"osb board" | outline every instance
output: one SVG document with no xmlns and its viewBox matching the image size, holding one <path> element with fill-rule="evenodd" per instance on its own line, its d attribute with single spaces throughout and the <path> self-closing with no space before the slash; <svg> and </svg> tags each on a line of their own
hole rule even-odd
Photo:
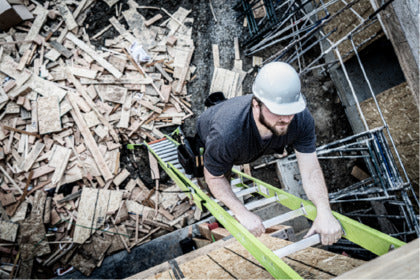
<svg viewBox="0 0 420 280">
<path fill-rule="evenodd" d="M 405 167 L 411 180 L 418 185 L 419 181 L 419 112 L 407 83 L 406 82 L 379 94 L 376 97 L 385 119 L 388 124 L 389 128 Z M 377 110 L 373 98 L 361 102 L 361 107 L 370 128 L 379 127 L 383 125 L 382 121 Z M 390 143 L 388 138 L 388 143 Z"/>
<path fill-rule="evenodd" d="M 415 240 L 397 249 L 393 250 L 386 254 L 364 264 L 355 269 L 345 273 L 337 279 L 419 279 L 419 239 L 415 239 Z"/>
<path fill-rule="evenodd" d="M 233 242 L 224 247 L 202 255 L 195 259 L 178 265 L 180 269 L 186 278 L 201 279 L 205 278 L 240 279 L 272 279 L 272 277 L 244 247 L 237 242 Z M 329 279 L 348 271 L 363 264 L 365 262 L 319 249 L 315 248 L 308 248 L 299 252 L 282 259 L 295 270 L 300 275 L 305 278 L 318 279 Z M 291 242 L 273 237 L 265 234 L 258 239 L 271 250 L 275 250 L 291 244 Z M 169 270 L 162 273 L 156 274 L 154 278 L 166 278 L 173 272 Z"/>
<path fill-rule="evenodd" d="M 331 41 L 335 43 L 345 36 L 357 26 L 361 23 L 361 19 L 352 12 L 351 9 L 347 9 L 323 27 L 324 34 L 327 34 L 335 28 L 338 29 L 328 37 Z M 377 33 L 382 33 L 378 36 L 377 36 L 358 50 L 360 52 L 365 47 L 383 35 L 380 23 L 378 21 L 353 36 L 354 44 L 357 46 L 364 41 Z M 357 12 L 363 19 L 367 19 L 374 11 L 369 1 L 365 0 L 361 0 L 356 4 L 352 6 L 353 10 Z M 338 49 L 342 55 L 347 54 L 348 52 L 353 50 L 351 43 L 348 39 L 339 44 Z M 332 16 L 346 5 L 343 1 L 337 1 L 337 2 L 329 6 L 328 10 L 331 15 Z M 325 17 L 325 12 L 323 11 L 318 14 L 319 19 Z M 332 0 L 322 1 L 326 4 Z M 349 59 L 352 55 L 344 59 L 345 60 Z M 353 1 L 345 1 L 349 3 Z"/>
<path fill-rule="evenodd" d="M 122 192 L 106 190 L 100 190 L 89 188 L 83 188 L 79 206 L 77 225 L 74 232 L 73 242 L 82 244 L 99 228 L 104 224 L 107 215 L 115 212 L 118 208 L 122 199 Z"/>
</svg>

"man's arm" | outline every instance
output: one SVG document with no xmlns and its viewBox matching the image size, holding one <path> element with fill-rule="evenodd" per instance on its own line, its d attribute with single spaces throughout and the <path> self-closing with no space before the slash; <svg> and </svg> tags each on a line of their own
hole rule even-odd
<svg viewBox="0 0 420 280">
<path fill-rule="evenodd" d="M 259 236 L 266 231 L 265 230 L 260 217 L 247 210 L 240 200 L 234 194 L 228 181 L 225 176 L 213 176 L 204 166 L 204 176 L 210 190 L 213 195 L 227 206 L 233 213 L 240 223 L 252 233 L 256 236 Z"/>
<path fill-rule="evenodd" d="M 341 226 L 332 214 L 329 202 L 328 193 L 322 170 L 319 163 L 316 153 L 300 153 L 296 151 L 296 154 L 300 172 L 302 177 L 302 181 L 303 187 L 309 199 L 313 202 L 317 209 L 317 216 L 312 226 L 305 237 L 309 236 L 315 233 L 321 234 L 321 240 L 323 245 L 330 245 L 336 242 L 341 238 L 342 232 Z"/>
</svg>

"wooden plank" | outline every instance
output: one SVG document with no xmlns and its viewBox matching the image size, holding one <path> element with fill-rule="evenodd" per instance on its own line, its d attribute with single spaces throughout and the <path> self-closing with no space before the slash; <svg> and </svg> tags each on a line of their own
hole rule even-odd
<svg viewBox="0 0 420 280">
<path fill-rule="evenodd" d="M 91 57 L 96 60 L 99 64 L 107 70 L 118 79 L 123 75 L 121 72 L 108 62 L 104 59 L 85 43 L 79 39 L 73 34 L 69 32 L 66 36 L 66 38 L 70 40 Z"/>
<path fill-rule="evenodd" d="M 106 190 L 100 190 L 88 188 L 83 188 L 82 194 L 80 200 L 78 214 L 77 225 L 74 232 L 73 241 L 80 244 L 85 242 L 94 232 L 104 224 L 107 213 L 114 213 L 118 209 L 122 199 L 122 192 Z"/>
<path fill-rule="evenodd" d="M 340 275 L 336 279 L 409 279 L 419 279 L 419 239 L 415 239 L 409 243 L 384 255 L 378 257 L 354 269 Z"/>
<path fill-rule="evenodd" d="M 238 37 L 235 37 L 234 40 L 234 46 L 235 60 L 239 60 L 241 59 L 240 56 L 239 41 Z"/>
<path fill-rule="evenodd" d="M 85 114 L 83 114 L 83 117 L 86 123 L 89 128 L 94 127 L 100 124 L 102 124 L 101 123 L 96 114 L 93 110 Z"/>
<path fill-rule="evenodd" d="M 5 241 L 15 242 L 16 240 L 19 224 L 13 222 L 3 221 L 0 220 L 0 239 L 7 240 Z"/>
<path fill-rule="evenodd" d="M 132 34 L 128 32 L 122 24 L 114 17 L 113 17 L 109 19 L 109 20 L 112 26 L 127 40 L 132 44 L 133 43 L 137 40 L 136 39 Z"/>
<path fill-rule="evenodd" d="M 98 71 L 96 70 L 86 69 L 88 68 L 75 67 L 67 66 L 70 71 L 74 76 L 87 78 L 91 79 L 95 79 Z"/>
<path fill-rule="evenodd" d="M 65 3 L 63 1 L 60 1 L 56 2 L 56 8 L 63 18 L 68 30 L 71 31 L 78 27 L 78 25 L 75 20 L 72 14 Z"/>
<path fill-rule="evenodd" d="M 187 61 L 186 59 L 187 63 L 186 66 L 183 67 L 181 71 L 180 78 L 176 87 L 175 91 L 176 93 L 180 93 L 182 91 L 187 74 L 189 70 L 189 67 L 194 50 L 194 47 L 191 47 L 188 52 Z"/>
<path fill-rule="evenodd" d="M 13 58 L 7 55 L 3 55 L 2 59 L 0 61 L 0 71 L 11 77 L 16 80 L 16 85 L 15 89 L 19 88 L 32 76 L 31 72 L 25 69 L 21 72 L 17 70 L 18 65 L 14 60 Z"/>
<path fill-rule="evenodd" d="M 18 168 L 23 171 L 25 171 L 27 172 L 32 166 L 35 162 L 38 157 L 44 148 L 46 146 L 41 142 L 39 141 L 35 143 L 35 144 L 31 151 L 26 158 L 23 159 L 23 162 L 21 162 L 18 164 Z"/>
<path fill-rule="evenodd" d="M 60 108 L 58 98 L 54 96 L 50 97 L 42 97 L 38 98 L 37 102 L 38 122 L 38 128 L 41 135 L 53 132 L 61 131 L 62 130 L 60 114 Z"/>
<path fill-rule="evenodd" d="M 130 172 L 126 169 L 123 169 L 125 170 L 121 170 L 123 171 L 121 172 L 115 177 L 113 181 L 114 183 L 117 187 L 126 179 L 130 176 Z"/>
<path fill-rule="evenodd" d="M 67 98 L 71 105 L 73 109 L 71 112 L 72 116 L 75 121 L 85 140 L 86 145 L 90 151 L 102 175 L 105 179 L 107 181 L 113 178 L 113 176 L 111 172 L 108 168 L 102 154 L 101 154 L 95 140 L 92 135 L 84 120 L 78 107 L 72 97 L 72 93 L 69 93 Z"/>
<path fill-rule="evenodd" d="M 133 94 L 131 93 L 129 94 L 127 94 L 126 97 L 125 101 L 122 107 L 121 113 L 121 117 L 119 122 L 117 125 L 118 128 L 128 128 L 129 126 L 130 117 L 132 100 L 133 100 Z"/>
<path fill-rule="evenodd" d="M 55 41 L 50 41 L 49 43 L 55 50 L 68 59 L 74 54 L 60 43 L 54 40 Z"/>
<path fill-rule="evenodd" d="M 141 99 L 142 100 L 138 100 L 138 103 L 147 108 L 150 110 L 151 110 L 158 114 L 162 113 L 162 109 L 153 105 L 151 102 Z"/>
<path fill-rule="evenodd" d="M 159 14 L 157 14 L 148 20 L 144 22 L 144 24 L 147 28 L 148 27 L 156 22 L 162 18 L 162 15 L 158 13 Z"/>
<path fill-rule="evenodd" d="M 226 98 L 230 98 L 236 96 L 237 91 L 239 82 L 239 74 L 233 71 L 221 68 L 215 68 L 213 74 L 212 81 L 209 92 L 211 93 L 215 92 L 220 91 L 224 93 Z"/>
<path fill-rule="evenodd" d="M 56 187 L 56 193 L 59 189 L 61 179 L 67 166 L 72 151 L 70 148 L 66 148 L 56 144 L 56 148 L 52 159 L 49 163 L 49 165 L 55 168 L 54 174 L 53 175 L 51 179 L 51 184 Z"/>
<path fill-rule="evenodd" d="M 4 103 L 9 100 L 9 97 L 8 96 L 4 91 L 2 87 L 0 87 L 0 104 Z"/>
<path fill-rule="evenodd" d="M 5 193 L 0 192 L 0 202 L 3 207 L 9 206 L 10 205 L 16 202 L 16 199 L 13 192 Z"/>
<path fill-rule="evenodd" d="M 43 25 L 46 21 L 47 20 L 48 10 L 44 9 L 41 5 L 37 5 L 37 7 L 33 13 L 37 15 L 30 29 L 25 38 L 25 41 L 31 41 L 35 39 L 38 35 Z M 27 50 L 28 50 L 31 44 L 29 43 L 25 43 L 21 45 L 19 49 L 19 53 L 22 54 Z"/>
<path fill-rule="evenodd" d="M 219 49 L 217 44 L 212 44 L 212 48 L 213 60 L 215 70 L 216 68 L 220 68 L 220 60 Z"/>
</svg>

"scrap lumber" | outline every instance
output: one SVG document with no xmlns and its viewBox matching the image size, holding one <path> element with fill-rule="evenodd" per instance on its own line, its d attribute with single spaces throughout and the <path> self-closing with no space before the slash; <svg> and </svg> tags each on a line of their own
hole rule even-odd
<svg viewBox="0 0 420 280">
<path fill-rule="evenodd" d="M 17 243 L 24 256 L 18 276 L 31 279 L 34 259 L 50 267 L 56 266 L 57 261 L 72 264 L 86 274 L 102 263 L 104 255 L 123 249 L 130 249 L 168 231 L 181 227 L 191 215 L 190 206 L 185 203 L 176 208 L 176 204 L 181 198 L 176 194 L 159 193 L 160 199 L 156 200 L 157 189 L 150 190 L 139 178 L 120 165 L 121 138 L 128 142 L 157 139 L 164 136 L 159 128 L 178 125 L 193 114 L 187 95 L 187 84 L 195 68 L 190 66 L 194 49 L 191 34 L 189 11 L 182 9 L 172 14 L 167 11 L 147 21 L 138 12 L 138 5 L 133 1 L 127 1 L 130 8 L 119 15 L 121 7 L 116 5 L 117 15 L 108 21 L 121 35 L 105 42 L 104 53 L 92 46 L 82 23 L 91 0 L 82 0 L 77 7 L 74 2 L 61 1 L 48 4 L 48 9 L 38 6 L 35 10 L 36 20 L 26 26 L 18 26 L 18 32 L 0 36 L 0 49 L 0 77 L 10 79 L 0 87 L 0 178 L 0 201 L 2 205 L 2 222 L 22 223 L 18 230 L 12 225 L 13 232 L 5 238 Z M 152 59 L 148 63 L 130 63 L 123 51 L 135 42 L 144 43 L 144 49 Z M 42 242 L 40 255 L 31 253 L 28 249 L 46 236 L 45 228 L 49 228 L 48 239 L 51 244 L 64 243 L 75 240 L 84 245 L 58 251 Z M 99 228 L 104 229 L 106 220 L 116 223 L 102 239 L 93 233 Z M 44 198 L 45 191 L 56 188 L 54 197 Z M 63 195 L 72 184 L 76 186 L 70 195 Z M 129 27 L 125 28 L 119 21 L 124 16 Z M 97 245 L 101 254 L 88 252 Z M 25 215 L 32 204 L 31 220 Z M 159 186 L 158 177 L 153 176 L 158 187 L 165 189 L 165 185 Z M 156 22 L 168 18 L 159 28 Z M 88 262 L 83 254 L 91 256 Z M 6 233 L 1 225 L 1 234 Z M 20 234 L 21 229 L 29 234 Z"/>
<path fill-rule="evenodd" d="M 37 103 L 38 123 L 38 127 L 40 135 L 54 132 L 61 131 L 62 129 L 60 113 L 59 101 L 57 97 L 53 96 L 51 97 L 42 97 L 38 98 Z"/>
<path fill-rule="evenodd" d="M 64 21 L 66 25 L 68 30 L 71 31 L 78 27 L 78 25 L 74 18 L 72 14 L 65 3 L 62 1 L 57 1 L 56 6 L 58 10 L 58 11 L 64 19 Z"/>
<path fill-rule="evenodd" d="M 74 234 L 73 241 L 80 244 L 84 243 L 92 234 L 104 224 L 107 213 L 114 213 L 118 208 L 122 199 L 122 192 L 107 190 L 100 190 L 89 188 L 83 188 L 80 200 L 79 212 Z"/>
<path fill-rule="evenodd" d="M 42 27 L 46 21 L 47 20 L 48 10 L 44 9 L 41 5 L 37 5 L 36 9 L 32 12 L 37 15 L 30 29 L 25 38 L 25 41 L 30 41 L 35 40 L 39 33 Z M 25 43 L 21 45 L 19 49 L 19 53 L 21 54 L 25 53 L 26 50 L 28 50 L 31 44 L 29 43 Z"/>
<path fill-rule="evenodd" d="M 86 142 L 88 148 L 92 154 L 99 169 L 102 175 L 105 179 L 107 181 L 113 178 L 113 176 L 108 167 L 101 153 L 98 148 L 97 144 L 84 120 L 82 115 L 78 107 L 78 106 L 72 98 L 72 94 L 69 94 L 67 98 L 71 105 L 73 109 L 71 112 L 72 116 L 81 132 Z"/>
<path fill-rule="evenodd" d="M 93 59 L 97 61 L 100 65 L 106 69 L 113 75 L 118 79 L 123 75 L 121 72 L 108 62 L 99 55 L 96 51 L 91 48 L 85 43 L 79 39 L 73 34 L 69 32 L 66 36 L 66 38 L 70 40 L 86 53 Z"/>
</svg>

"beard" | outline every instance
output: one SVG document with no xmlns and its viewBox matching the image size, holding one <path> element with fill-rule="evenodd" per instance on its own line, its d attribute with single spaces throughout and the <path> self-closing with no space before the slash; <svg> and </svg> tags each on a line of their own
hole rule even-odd
<svg viewBox="0 0 420 280">
<path fill-rule="evenodd" d="M 269 124 L 263 115 L 261 111 L 260 110 L 259 117 L 259 122 L 265 126 L 265 127 L 271 131 L 273 135 L 280 136 L 284 135 L 287 133 L 289 126 L 290 123 L 282 122 L 278 122 L 274 124 Z M 288 125 L 285 127 L 277 127 L 277 125 Z"/>
</svg>

